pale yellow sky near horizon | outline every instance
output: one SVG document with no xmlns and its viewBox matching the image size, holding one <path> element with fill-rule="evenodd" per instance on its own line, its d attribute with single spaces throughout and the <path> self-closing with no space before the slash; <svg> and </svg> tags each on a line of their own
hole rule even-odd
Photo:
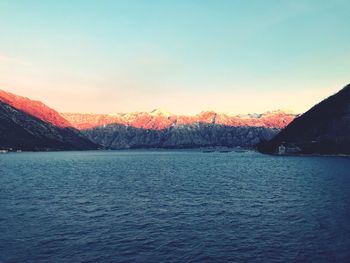
<svg viewBox="0 0 350 263">
<path fill-rule="evenodd" d="M 163 94 L 159 94 L 155 95 L 151 94 L 146 95 L 126 90 L 122 95 L 119 91 L 115 92 L 104 93 L 94 89 L 88 89 L 82 94 L 80 90 L 55 88 L 49 89 L 31 87 L 27 88 L 20 84 L 14 85 L 7 84 L 0 81 L 1 89 L 18 95 L 27 97 L 33 100 L 38 100 L 53 108 L 59 112 L 69 112 L 90 113 L 109 114 L 125 112 L 149 112 L 155 109 L 161 109 L 176 114 L 192 115 L 200 113 L 202 111 L 212 110 L 218 112 L 234 114 L 261 113 L 268 111 L 279 110 L 284 110 L 291 111 L 295 113 L 303 113 L 317 103 L 339 91 L 345 84 L 337 84 L 332 86 L 315 89 L 292 90 L 269 90 L 262 92 L 252 92 L 247 89 L 237 89 L 225 92 L 209 92 L 197 94 L 193 92 L 188 92 L 184 94 L 174 91 Z"/>
<path fill-rule="evenodd" d="M 181 87 L 167 83 L 156 83 L 156 87 L 147 82 L 132 79 L 131 71 L 130 76 L 111 81 L 103 78 L 97 79 L 93 77 L 76 74 L 65 75 L 61 72 L 49 71 L 18 58 L 0 55 L 0 89 L 35 100 L 39 100 L 60 112 L 100 113 L 109 114 L 127 112 L 151 111 L 155 109 L 161 109 L 175 114 L 194 115 L 203 111 L 212 110 L 218 112 L 234 114 L 259 113 L 281 109 L 291 111 L 295 113 L 303 113 L 317 103 L 338 91 L 347 84 L 344 77 L 336 81 L 329 79 L 310 77 L 310 81 L 305 81 L 305 78 L 288 83 L 277 78 L 269 79 L 258 79 L 254 78 L 250 80 L 225 82 L 215 79 L 201 86 L 197 83 L 182 83 Z"/>
</svg>

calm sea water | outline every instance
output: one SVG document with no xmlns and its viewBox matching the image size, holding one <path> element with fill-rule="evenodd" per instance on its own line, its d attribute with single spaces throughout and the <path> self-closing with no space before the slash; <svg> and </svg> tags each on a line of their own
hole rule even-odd
<svg viewBox="0 0 350 263">
<path fill-rule="evenodd" d="M 237 153 L 204 153 L 197 151 L 104 151 L 94 152 L 23 153 L 0 155 L 0 262 L 249 262 L 350 262 L 350 159 L 346 157 L 273 157 L 253 152 Z"/>
</svg>

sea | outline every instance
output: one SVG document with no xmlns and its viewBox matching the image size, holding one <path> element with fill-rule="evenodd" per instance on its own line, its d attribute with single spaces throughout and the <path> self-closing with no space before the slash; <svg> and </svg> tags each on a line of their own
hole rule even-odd
<svg viewBox="0 0 350 263">
<path fill-rule="evenodd" d="M 216 152 L 195 150 L 127 150 L 123 151 L 50 152 L 29 152 L 0 154 L 0 262 L 319 262 L 350 262 L 350 157 L 298 156 L 270 156 L 251 151 Z"/>
</svg>

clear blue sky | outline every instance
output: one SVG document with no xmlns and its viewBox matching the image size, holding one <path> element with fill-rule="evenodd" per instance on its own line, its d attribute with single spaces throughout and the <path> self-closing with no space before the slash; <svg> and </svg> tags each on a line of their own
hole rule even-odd
<svg viewBox="0 0 350 263">
<path fill-rule="evenodd" d="M 224 112 L 243 113 L 288 108 L 301 113 L 324 96 L 329 95 L 350 81 L 350 0 L 304 0 L 300 1 L 266 0 L 126 0 L 122 1 L 86 0 L 40 0 L 32 1 L 0 0 L 0 88 L 40 100 L 61 111 L 98 112 L 148 111 L 154 108 L 163 108 L 176 113 L 193 113 L 209 109 Z"/>
</svg>

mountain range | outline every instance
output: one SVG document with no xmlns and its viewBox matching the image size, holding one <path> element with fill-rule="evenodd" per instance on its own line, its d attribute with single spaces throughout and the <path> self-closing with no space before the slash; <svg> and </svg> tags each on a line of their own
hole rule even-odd
<svg viewBox="0 0 350 263">
<path fill-rule="evenodd" d="M 104 148 L 111 149 L 150 148 L 184 148 L 207 147 L 252 147 L 258 144 L 258 150 L 264 153 L 287 154 L 350 154 L 350 84 L 336 94 L 319 103 L 301 116 L 281 111 L 275 111 L 258 114 L 236 115 L 206 111 L 192 116 L 178 115 L 159 110 L 144 112 L 103 114 L 60 113 L 39 101 L 32 100 L 0 90 L 0 150 L 83 150 Z"/>
<path fill-rule="evenodd" d="M 276 128 L 281 129 L 288 125 L 296 116 L 295 114 L 279 110 L 260 114 L 235 115 L 231 114 L 217 113 L 213 111 L 205 111 L 193 116 L 179 115 L 172 114 L 162 110 L 157 109 L 150 112 L 117 113 L 115 114 L 92 114 L 70 113 L 60 113 L 64 118 L 69 121 L 72 126 L 78 129 L 83 130 L 90 129 L 111 124 L 118 124 L 143 129 L 160 130 L 181 125 L 192 125 L 197 123 L 210 124 L 239 127 L 243 126 L 248 127 L 255 127 Z"/>
<path fill-rule="evenodd" d="M 275 111 L 258 114 L 236 115 L 205 111 L 193 116 L 177 115 L 160 110 L 144 112 L 105 114 L 60 113 L 39 101 L 32 100 L 0 90 L 0 150 L 83 150 L 104 148 L 113 149 L 146 148 L 184 148 L 207 147 L 252 147 L 257 145 L 260 152 L 274 154 L 350 154 L 350 84 L 336 94 L 319 103 L 300 116 L 282 111 Z"/>
<path fill-rule="evenodd" d="M 146 148 L 186 148 L 209 147 L 251 147 L 263 140 L 268 140 L 275 136 L 278 132 L 292 121 L 296 115 L 280 111 L 267 112 L 262 114 L 232 115 L 208 111 L 202 112 L 193 116 L 177 115 L 161 110 L 154 110 L 150 112 L 142 112 L 110 114 L 93 114 L 63 113 L 62 116 L 68 120 L 75 128 L 79 129 L 92 141 L 105 147 L 113 149 Z"/>
<path fill-rule="evenodd" d="M 145 112 L 110 114 L 59 113 L 41 102 L 0 90 L 1 127 L 0 132 L 0 149 L 37 150 L 76 150 L 97 149 L 101 147 L 114 149 L 137 148 L 183 148 L 221 146 L 225 147 L 238 146 L 253 146 L 263 140 L 269 140 L 294 119 L 296 115 L 280 111 L 269 112 L 261 114 L 235 115 L 223 114 L 210 111 L 204 112 L 194 116 L 175 115 L 159 110 L 155 110 L 151 112 Z"/>
<path fill-rule="evenodd" d="M 252 147 L 262 141 L 271 139 L 281 130 L 276 128 L 255 127 L 245 126 L 230 126 L 206 123 L 194 123 L 185 125 L 177 125 L 162 129 L 146 129 L 117 124 L 111 124 L 81 131 L 90 139 L 90 140 L 105 147 L 113 149 L 146 148 L 188 148 L 211 147 Z"/>
</svg>

